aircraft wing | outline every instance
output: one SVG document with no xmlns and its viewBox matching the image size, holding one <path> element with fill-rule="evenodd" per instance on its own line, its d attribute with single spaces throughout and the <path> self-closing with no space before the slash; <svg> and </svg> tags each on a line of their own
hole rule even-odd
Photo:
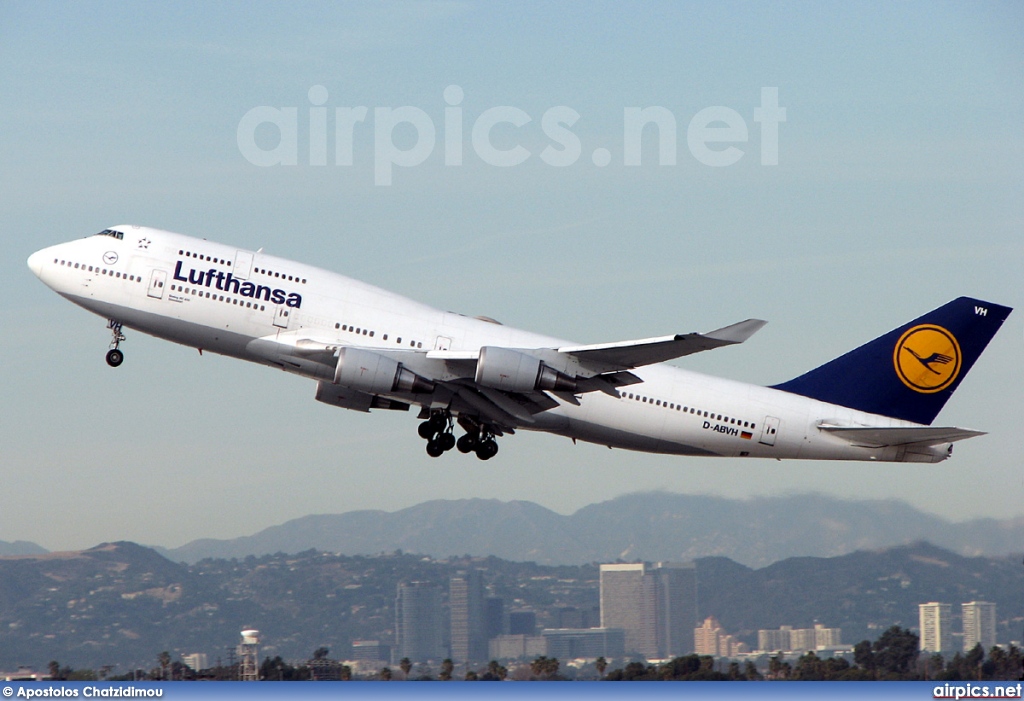
<svg viewBox="0 0 1024 701">
<path fill-rule="evenodd" d="M 985 432 L 953 427 L 858 427 L 821 424 L 819 429 L 842 438 L 854 445 L 868 447 L 879 447 L 908 445 L 927 446 L 945 444 L 986 434 Z"/>
<path fill-rule="evenodd" d="M 421 377 L 430 385 L 429 407 L 448 407 L 457 413 L 478 416 L 492 425 L 510 430 L 535 423 L 534 415 L 558 406 L 558 400 L 579 405 L 577 395 L 597 391 L 619 397 L 617 388 L 641 382 L 631 369 L 711 349 L 743 342 L 767 322 L 750 319 L 705 334 L 691 333 L 605 344 L 520 349 L 485 347 L 480 349 L 448 351 L 437 350 L 419 351 L 353 347 L 298 335 L 257 339 L 249 343 L 249 350 L 284 368 L 302 368 L 312 364 L 322 368 L 318 374 L 328 375 L 341 367 L 339 359 L 350 348 L 349 355 L 357 351 L 372 356 L 362 361 L 372 368 L 384 367 L 371 357 L 390 358 L 390 368 L 401 367 Z M 371 390 L 358 384 L 352 388 L 367 396 L 349 397 L 322 387 L 317 399 L 341 406 L 366 410 L 375 405 L 365 400 L 378 392 L 403 406 L 410 402 L 423 403 L 424 395 L 412 395 L 400 390 Z M 526 367 L 525 382 L 505 382 L 507 371 L 513 374 L 519 367 Z M 550 371 L 557 379 L 543 386 L 538 378 L 538 370 L 542 373 Z M 490 374 L 480 372 L 485 362 L 499 364 Z M 502 361 L 512 364 L 507 369 Z"/>
<path fill-rule="evenodd" d="M 756 319 L 750 319 L 704 334 L 692 333 L 604 344 L 559 347 L 557 352 L 573 355 L 585 363 L 591 361 L 624 369 L 629 369 L 657 363 L 703 351 L 743 342 L 763 327 L 767 322 Z"/>
</svg>

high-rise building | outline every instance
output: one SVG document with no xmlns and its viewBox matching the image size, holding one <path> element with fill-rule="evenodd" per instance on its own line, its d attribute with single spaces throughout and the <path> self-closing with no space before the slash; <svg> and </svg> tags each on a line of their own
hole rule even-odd
<svg viewBox="0 0 1024 701">
<path fill-rule="evenodd" d="M 707 617 L 700 627 L 693 628 L 694 649 L 696 654 L 727 657 L 734 657 L 748 651 L 746 645 L 738 640 L 732 634 L 727 634 L 715 617 Z"/>
<path fill-rule="evenodd" d="M 817 623 L 814 625 L 815 637 L 815 644 L 817 649 L 837 648 L 841 646 L 842 628 L 826 628 L 823 624 Z"/>
<path fill-rule="evenodd" d="M 458 664 L 484 661 L 488 654 L 485 627 L 485 594 L 481 570 L 458 571 L 451 577 L 449 599 L 451 622 L 451 659 Z"/>
<path fill-rule="evenodd" d="M 521 635 L 534 636 L 537 628 L 536 619 L 536 615 L 535 611 L 521 610 L 519 611 L 512 611 L 509 615 L 509 634 L 516 635 Z"/>
<path fill-rule="evenodd" d="M 602 628 L 617 628 L 625 631 L 625 650 L 630 653 L 638 653 L 646 656 L 657 657 L 656 635 L 650 624 L 653 620 L 652 612 L 654 601 L 648 596 L 644 586 L 645 565 L 640 562 L 635 564 L 601 564 L 600 569 L 600 592 L 601 624 Z"/>
<path fill-rule="evenodd" d="M 194 653 L 182 656 L 182 662 L 194 671 L 199 671 L 207 669 L 209 667 L 207 654 L 203 653 Z"/>
<path fill-rule="evenodd" d="M 625 644 L 627 652 L 638 653 L 650 659 L 674 657 L 692 652 L 692 631 L 696 623 L 696 582 L 695 569 L 692 564 L 660 563 L 652 569 L 639 563 L 600 565 L 600 604 L 601 628 L 619 628 L 625 631 Z"/>
<path fill-rule="evenodd" d="M 600 627 L 600 611 L 599 607 L 582 607 L 568 606 L 559 608 L 556 613 L 557 617 L 557 628 L 572 629 L 595 628 Z"/>
<path fill-rule="evenodd" d="M 803 628 L 801 629 L 793 629 L 790 633 L 791 651 L 811 651 L 817 649 L 816 640 L 816 633 L 814 629 Z"/>
<path fill-rule="evenodd" d="M 487 597 L 485 601 L 485 637 L 489 640 L 505 633 L 508 628 L 505 612 L 504 603 L 504 599 L 497 597 Z"/>
<path fill-rule="evenodd" d="M 657 611 L 658 625 L 657 629 L 659 657 L 664 658 L 676 657 L 693 652 L 692 628 L 697 624 L 697 589 L 696 568 L 694 563 L 675 563 L 661 562 L 651 571 L 656 580 Z"/>
<path fill-rule="evenodd" d="M 782 626 L 776 630 L 762 629 L 758 631 L 758 650 L 765 652 L 784 651 L 800 652 L 841 647 L 841 636 L 842 632 L 840 628 L 826 628 L 823 624 L 815 623 L 813 628 L 801 629 L 795 629 L 791 626 Z"/>
<path fill-rule="evenodd" d="M 765 652 L 788 651 L 792 650 L 791 640 L 792 626 L 782 626 L 778 629 L 762 629 L 758 631 L 758 649 Z"/>
<path fill-rule="evenodd" d="M 709 617 L 704 620 L 701 626 L 694 628 L 693 632 L 695 653 L 701 655 L 720 656 L 720 651 L 719 645 L 720 639 L 724 634 L 724 631 L 715 617 Z"/>
<path fill-rule="evenodd" d="M 397 660 L 407 657 L 414 663 L 443 659 L 447 656 L 443 644 L 441 588 L 421 581 L 399 584 L 395 607 L 396 615 L 396 646 L 393 653 Z"/>
<path fill-rule="evenodd" d="M 937 602 L 930 602 L 919 605 L 920 650 L 931 652 L 948 652 L 952 650 L 951 605 Z"/>
<path fill-rule="evenodd" d="M 987 654 L 996 643 L 996 604 L 988 602 L 973 601 L 962 605 L 963 641 L 963 649 L 966 653 L 980 643 Z"/>
</svg>

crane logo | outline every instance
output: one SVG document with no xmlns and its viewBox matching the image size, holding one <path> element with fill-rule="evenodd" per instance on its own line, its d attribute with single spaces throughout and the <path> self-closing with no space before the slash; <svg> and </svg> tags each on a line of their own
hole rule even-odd
<svg viewBox="0 0 1024 701">
<path fill-rule="evenodd" d="M 935 393 L 949 387 L 959 375 L 962 357 L 959 345 L 955 337 L 945 328 L 930 324 L 922 324 L 909 329 L 901 336 L 894 349 L 893 360 L 896 372 L 900 379 L 908 388 L 921 393 Z"/>
</svg>

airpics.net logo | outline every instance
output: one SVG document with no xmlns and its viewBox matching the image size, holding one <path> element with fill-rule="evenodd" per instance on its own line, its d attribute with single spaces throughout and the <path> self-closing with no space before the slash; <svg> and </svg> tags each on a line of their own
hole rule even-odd
<svg viewBox="0 0 1024 701">
<path fill-rule="evenodd" d="M 376 107 L 372 111 L 366 106 L 338 106 L 328 110 L 328 89 L 316 84 L 308 90 L 308 130 L 302 125 L 309 142 L 302 146 L 304 165 L 317 166 L 354 166 L 357 139 L 367 139 L 372 130 L 374 185 L 391 186 L 396 168 L 411 168 L 426 163 L 438 146 L 438 128 L 428 112 L 416 106 Z M 582 115 L 565 104 L 548 108 L 539 119 L 546 144 L 535 153 L 520 142 L 537 142 L 517 131 L 535 120 L 527 111 L 508 105 L 491 107 L 475 115 L 463 113 L 464 90 L 458 85 L 449 85 L 442 94 L 444 104 L 441 131 L 444 165 L 456 167 L 467 161 L 466 146 L 481 163 L 500 168 L 517 167 L 535 156 L 553 168 L 575 165 L 584 155 L 584 144 L 572 128 Z M 238 148 L 247 161 L 260 167 L 300 165 L 300 108 L 261 106 L 250 109 L 241 119 L 236 130 Z M 719 168 L 735 164 L 745 157 L 750 134 L 749 122 L 739 111 L 725 106 L 709 106 L 695 113 L 685 125 L 686 148 L 700 165 Z M 658 165 L 677 165 L 679 123 L 674 112 L 659 106 L 623 108 L 621 165 L 642 166 L 644 138 L 656 139 Z M 751 117 L 759 133 L 760 165 L 774 166 L 779 164 L 779 125 L 786 121 L 786 109 L 778 105 L 778 87 L 762 87 L 760 105 L 753 108 Z M 595 167 L 606 167 L 616 160 L 612 150 L 602 145 L 588 153 Z M 329 158 L 329 132 L 333 132 L 333 159 Z"/>
</svg>

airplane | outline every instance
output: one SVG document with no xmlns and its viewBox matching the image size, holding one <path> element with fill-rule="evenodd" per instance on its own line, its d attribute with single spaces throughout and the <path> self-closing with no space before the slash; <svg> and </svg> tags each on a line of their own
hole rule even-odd
<svg viewBox="0 0 1024 701">
<path fill-rule="evenodd" d="M 753 318 L 706 333 L 684 333 L 619 342 L 582 345 L 505 326 L 494 319 L 441 311 L 399 295 L 329 271 L 264 253 L 152 228 L 125 224 L 32 253 L 27 265 L 42 282 L 68 300 L 106 319 L 112 336 L 105 361 L 114 368 L 122 364 L 126 328 L 180 344 L 281 369 L 316 381 L 315 400 L 354 411 L 419 409 L 418 432 L 432 458 L 456 448 L 486 461 L 498 453 L 497 438 L 522 430 L 542 431 L 613 448 L 672 455 L 938 463 L 951 455 L 954 442 L 984 434 L 976 430 L 930 425 L 1012 310 L 992 303 L 962 296 L 796 378 L 774 386 L 759 386 L 691 372 L 665 361 L 744 342 L 766 323 Z"/>
</svg>

